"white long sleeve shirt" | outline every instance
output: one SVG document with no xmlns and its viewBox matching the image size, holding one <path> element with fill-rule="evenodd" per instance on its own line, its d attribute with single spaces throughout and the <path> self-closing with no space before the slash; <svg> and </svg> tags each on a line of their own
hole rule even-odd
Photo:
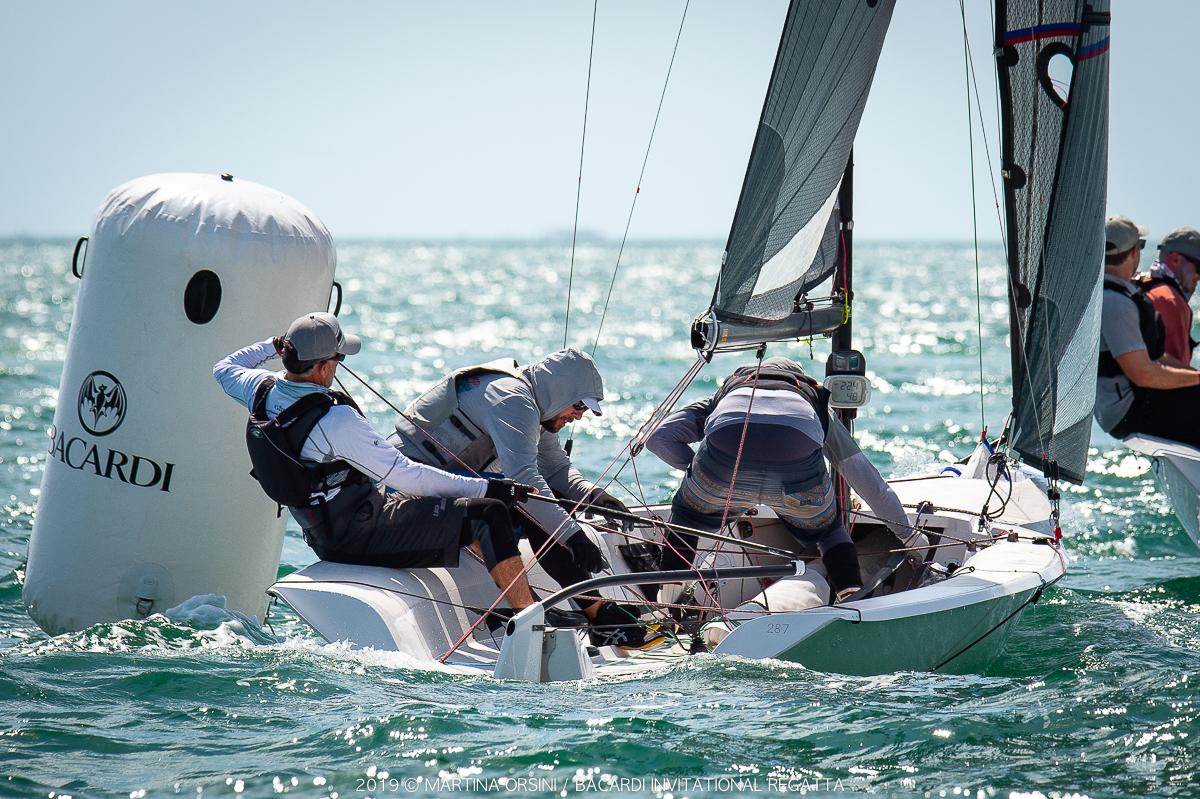
<svg viewBox="0 0 1200 799">
<path fill-rule="evenodd" d="M 300 453 L 302 459 L 319 463 L 342 460 L 372 479 L 398 491 L 413 496 L 462 497 L 478 498 L 484 495 L 488 483 L 484 479 L 455 475 L 430 466 L 413 462 L 385 440 L 357 410 L 345 405 L 334 405 L 314 426 Z M 316 384 L 286 381 L 282 371 L 274 372 L 259 367 L 277 356 L 273 343 L 268 339 L 236 351 L 214 365 L 213 375 L 226 393 L 249 410 L 262 380 L 273 377 L 277 381 L 265 400 L 268 417 L 273 418 L 305 394 L 326 390 Z M 336 496 L 339 489 L 333 489 L 323 496 L 326 500 Z"/>
</svg>

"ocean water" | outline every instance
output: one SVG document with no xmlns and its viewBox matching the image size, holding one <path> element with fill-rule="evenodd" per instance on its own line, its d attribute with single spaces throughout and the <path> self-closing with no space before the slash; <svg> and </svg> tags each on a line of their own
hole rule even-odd
<svg viewBox="0 0 1200 799">
<path fill-rule="evenodd" d="M 0 493 L 0 796 L 362 796 L 454 794 L 656 796 L 797 793 L 815 796 L 1120 797 L 1200 795 L 1196 670 L 1200 640 L 1200 556 L 1158 491 L 1148 463 L 1096 430 L 1087 485 L 1066 492 L 1064 527 L 1074 566 L 1062 583 L 1020 619 L 1001 658 L 987 673 L 958 676 L 916 673 L 860 678 L 817 673 L 786 664 L 701 655 L 648 677 L 559 685 L 519 685 L 453 675 L 387 653 L 354 651 L 322 642 L 288 609 L 276 606 L 262 627 L 235 621 L 172 622 L 160 616 L 50 638 L 27 618 L 20 598 L 27 548 L 77 284 L 69 275 L 70 241 L 0 240 Z M 388 395 L 405 402 L 448 368 L 510 354 L 525 360 L 562 345 L 568 247 L 558 243 L 348 242 L 340 243 L 338 275 L 346 290 L 343 322 L 369 342 L 356 362 Z M 875 392 L 857 427 L 859 442 L 884 474 L 911 474 L 968 453 L 981 427 L 974 249 L 969 244 L 857 243 L 855 342 L 867 355 Z M 715 243 L 674 242 L 627 247 L 597 353 L 610 395 L 605 415 L 578 426 L 575 457 L 586 474 L 598 474 L 691 362 L 686 325 L 708 300 L 721 248 Z M 990 244 L 981 253 L 984 410 L 987 423 L 999 430 L 1008 407 L 1007 323 L 1000 249 Z M 616 259 L 615 246 L 589 242 L 577 254 L 569 342 L 591 347 Z M 664 466 L 650 456 L 638 458 L 640 485 L 621 478 L 632 492 L 657 501 L 670 496 L 674 480 Z M 294 530 L 288 530 L 279 574 L 303 567 L 314 559 Z M 704 370 L 689 396 L 708 391 L 737 360 L 729 355 Z M 369 415 L 383 430 L 390 424 L 386 406 L 356 389 Z M 772 347 L 807 363 L 807 344 Z"/>
</svg>

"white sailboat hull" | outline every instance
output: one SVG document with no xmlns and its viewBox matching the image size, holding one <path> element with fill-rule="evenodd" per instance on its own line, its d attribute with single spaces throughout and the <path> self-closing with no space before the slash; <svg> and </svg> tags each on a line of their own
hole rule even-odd
<svg viewBox="0 0 1200 799">
<path fill-rule="evenodd" d="M 1123 439 L 1123 443 L 1130 448 L 1152 458 L 1156 477 L 1167 496 L 1176 515 L 1193 542 L 1200 547 L 1200 449 L 1177 442 L 1141 434 L 1135 434 Z"/>
<path fill-rule="evenodd" d="M 765 657 L 799 663 L 815 670 L 858 675 L 870 675 L 903 671 L 932 671 L 969 672 L 985 668 L 1002 649 L 1009 623 L 1065 573 L 1066 560 L 1060 548 L 1051 543 L 1001 542 L 979 552 L 963 565 L 964 574 L 934 585 L 852 603 L 769 615 L 739 625 L 714 651 L 756 658 Z"/>
<path fill-rule="evenodd" d="M 1068 558 L 1048 534 L 1049 503 L 1031 480 L 1018 480 L 990 534 L 977 532 L 977 517 L 966 510 L 981 507 L 991 488 L 984 480 L 933 476 L 894 483 L 893 487 L 906 505 L 928 500 L 941 509 L 921 521 L 946 536 L 935 561 L 956 566 L 953 576 L 943 581 L 836 606 L 815 603 L 805 609 L 770 613 L 737 624 L 713 651 L 755 659 L 775 658 L 823 671 L 866 675 L 908 670 L 977 671 L 999 654 L 1010 624 L 1065 573 Z M 459 568 L 402 570 L 319 562 L 280 580 L 269 590 L 297 612 L 323 638 L 365 648 L 403 652 L 415 660 L 433 663 L 446 653 L 479 616 L 475 610 L 490 607 L 498 593 L 483 565 L 465 555 Z M 653 669 L 687 655 L 687 647 L 677 643 L 631 656 L 606 647 L 590 657 L 592 673 L 599 675 Z M 493 673 L 504 642 L 504 632 L 481 624 L 445 662 L 451 667 Z M 732 607 L 760 590 L 756 580 L 724 580 L 718 591 L 722 606 Z M 782 529 L 767 509 L 754 518 L 756 540 L 778 545 Z M 607 546 L 615 574 L 631 571 L 617 547 L 627 540 L 618 532 L 597 536 Z M 530 572 L 532 585 L 544 596 L 558 587 L 537 565 Z M 602 589 L 606 596 L 635 600 L 634 587 Z M 766 556 L 738 552 L 744 563 L 763 563 Z M 864 575 L 879 565 L 864 555 Z M 955 544 L 952 539 L 964 541 L 988 539 L 984 545 Z M 1016 540 L 992 540 L 1012 531 Z M 821 581 L 819 565 L 810 579 Z M 542 679 L 555 678 L 543 666 Z"/>
</svg>

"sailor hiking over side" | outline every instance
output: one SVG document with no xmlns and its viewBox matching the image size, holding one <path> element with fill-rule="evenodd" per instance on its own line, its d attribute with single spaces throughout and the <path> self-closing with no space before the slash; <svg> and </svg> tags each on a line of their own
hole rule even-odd
<svg viewBox="0 0 1200 799">
<path fill-rule="evenodd" d="M 1095 416 L 1101 427 L 1115 437 L 1123 438 L 1133 433 L 1142 433 L 1200 446 L 1200 426 L 1195 413 L 1200 404 L 1200 374 L 1178 358 L 1166 354 L 1167 331 L 1155 301 L 1134 281 L 1147 231 L 1123 216 L 1106 219 L 1106 249 L 1100 349 L 1097 373 Z M 1180 348 L 1176 355 L 1191 354 Z M 1200 258 L 1200 246 L 1196 246 L 1196 256 Z"/>
<path fill-rule="evenodd" d="M 321 559 L 352 564 L 405 568 L 458 566 L 461 547 L 469 546 L 481 556 L 493 578 L 513 608 L 520 609 L 533 603 L 507 507 L 535 490 L 511 481 L 459 476 L 410 460 L 376 433 L 349 395 L 330 389 L 339 363 L 362 348 L 359 337 L 343 333 L 335 315 L 319 311 L 296 319 L 283 336 L 264 340 L 232 353 L 214 366 L 213 375 L 227 394 L 250 411 L 246 438 L 256 478 L 270 497 L 288 508 L 310 546 Z M 260 367 L 276 357 L 283 359 L 284 371 L 276 373 Z"/>
</svg>

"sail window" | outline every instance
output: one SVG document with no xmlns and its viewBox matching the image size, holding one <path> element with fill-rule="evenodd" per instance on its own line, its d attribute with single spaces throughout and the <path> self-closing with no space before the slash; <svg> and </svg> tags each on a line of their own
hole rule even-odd
<svg viewBox="0 0 1200 799">
<path fill-rule="evenodd" d="M 206 324 L 214 318 L 218 310 L 222 294 L 221 284 L 218 276 L 214 272 L 207 270 L 200 270 L 190 279 L 185 290 L 184 299 L 184 309 L 188 319 L 195 324 Z"/>
<path fill-rule="evenodd" d="M 1068 102 L 1075 66 L 1071 52 L 1065 45 L 1056 42 L 1049 45 L 1043 49 L 1039 56 L 1038 66 L 1039 80 L 1043 88 L 1059 108 L 1065 108 Z"/>
</svg>

